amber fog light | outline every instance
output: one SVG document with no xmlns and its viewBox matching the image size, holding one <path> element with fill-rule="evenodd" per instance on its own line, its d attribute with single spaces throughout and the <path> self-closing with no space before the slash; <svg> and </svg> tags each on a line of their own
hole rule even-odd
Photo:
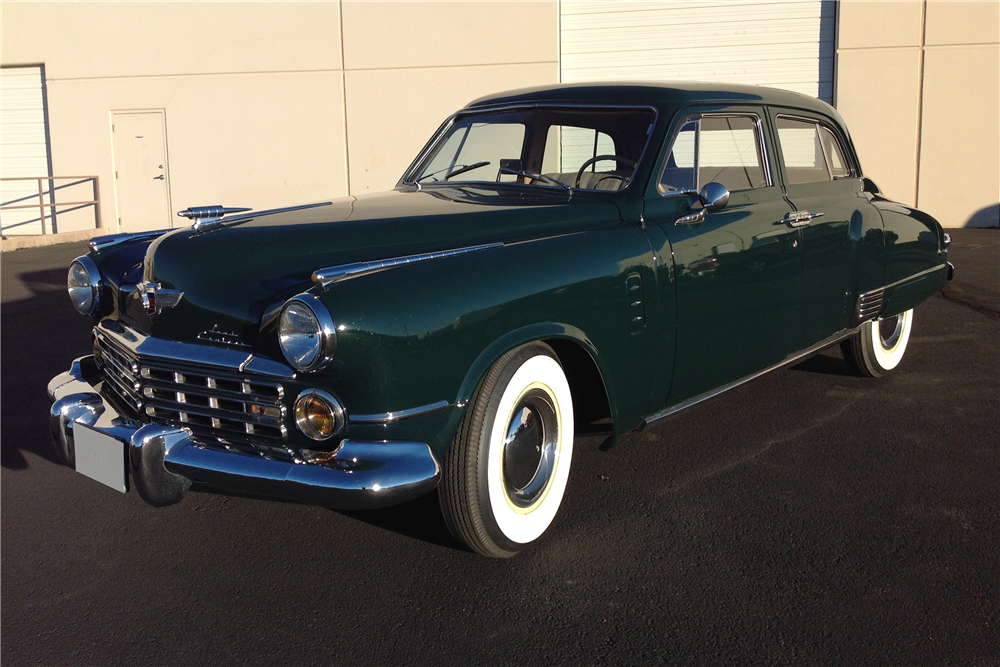
<svg viewBox="0 0 1000 667">
<path fill-rule="evenodd" d="M 343 408 L 335 398 L 322 390 L 314 389 L 307 389 L 300 394 L 295 403 L 295 418 L 297 427 L 308 437 L 315 440 L 326 440 L 340 433 L 344 425 Z"/>
</svg>

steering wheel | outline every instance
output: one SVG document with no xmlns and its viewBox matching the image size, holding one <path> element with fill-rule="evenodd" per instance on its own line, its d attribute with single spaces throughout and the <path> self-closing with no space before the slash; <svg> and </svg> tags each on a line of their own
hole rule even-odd
<svg viewBox="0 0 1000 667">
<path fill-rule="evenodd" d="M 613 160 L 617 162 L 621 162 L 634 169 L 637 165 L 637 162 L 619 155 L 606 154 L 595 156 L 585 161 L 578 170 L 575 181 L 575 187 L 579 189 L 582 176 L 587 167 L 599 161 L 609 160 Z M 612 175 L 624 182 L 625 178 L 616 175 Z"/>
</svg>

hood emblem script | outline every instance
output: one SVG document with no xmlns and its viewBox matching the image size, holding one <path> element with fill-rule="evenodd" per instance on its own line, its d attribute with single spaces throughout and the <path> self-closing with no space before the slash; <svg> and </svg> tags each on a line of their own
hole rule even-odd
<svg viewBox="0 0 1000 667">
<path fill-rule="evenodd" d="M 158 315 L 165 309 L 172 308 L 176 306 L 182 298 L 184 293 L 181 291 L 162 288 L 160 283 L 146 282 L 138 285 L 138 292 L 145 312 L 151 317 Z"/>
<path fill-rule="evenodd" d="M 212 329 L 199 333 L 197 337 L 198 339 L 214 343 L 240 348 L 250 348 L 250 346 L 242 342 L 239 335 L 233 332 L 228 332 L 220 329 L 217 323 L 212 328 Z"/>
</svg>

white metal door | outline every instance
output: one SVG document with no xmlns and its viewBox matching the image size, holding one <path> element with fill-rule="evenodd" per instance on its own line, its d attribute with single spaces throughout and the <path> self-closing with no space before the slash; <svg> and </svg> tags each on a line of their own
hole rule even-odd
<svg viewBox="0 0 1000 667">
<path fill-rule="evenodd" d="M 764 2 L 744 0 L 704 2 L 607 2 L 560 0 L 560 77 L 562 82 L 641 80 L 698 80 L 763 85 L 791 90 L 833 102 L 835 31 L 835 3 L 831 0 L 796 0 Z"/>
<path fill-rule="evenodd" d="M 165 135 L 165 116 L 162 110 L 149 111 L 121 111 L 112 113 L 112 130 L 115 174 L 115 187 L 119 232 L 135 232 L 168 228 L 173 227 L 170 212 L 169 181 Z"/>
<path fill-rule="evenodd" d="M 40 66 L 6 67 L 0 69 L 0 176 L 7 178 L 36 178 L 50 176 L 42 71 Z M 3 236 L 39 234 L 43 233 L 40 209 L 36 208 L 3 210 L 0 220 Z M 37 180 L 2 181 L 0 188 L 0 202 L 4 206 L 26 206 L 39 204 L 39 184 Z M 51 182 L 43 180 L 43 203 L 51 203 Z M 45 233 L 53 233 L 51 208 L 45 208 Z"/>
</svg>

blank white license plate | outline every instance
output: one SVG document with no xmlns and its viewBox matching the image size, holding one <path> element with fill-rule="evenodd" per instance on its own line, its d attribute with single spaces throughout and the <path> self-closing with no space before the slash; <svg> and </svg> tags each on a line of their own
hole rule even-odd
<svg viewBox="0 0 1000 667">
<path fill-rule="evenodd" d="M 126 480 L 126 472 L 125 443 L 77 422 L 73 427 L 77 471 L 91 478 L 123 493 L 127 491 Z"/>
</svg>

